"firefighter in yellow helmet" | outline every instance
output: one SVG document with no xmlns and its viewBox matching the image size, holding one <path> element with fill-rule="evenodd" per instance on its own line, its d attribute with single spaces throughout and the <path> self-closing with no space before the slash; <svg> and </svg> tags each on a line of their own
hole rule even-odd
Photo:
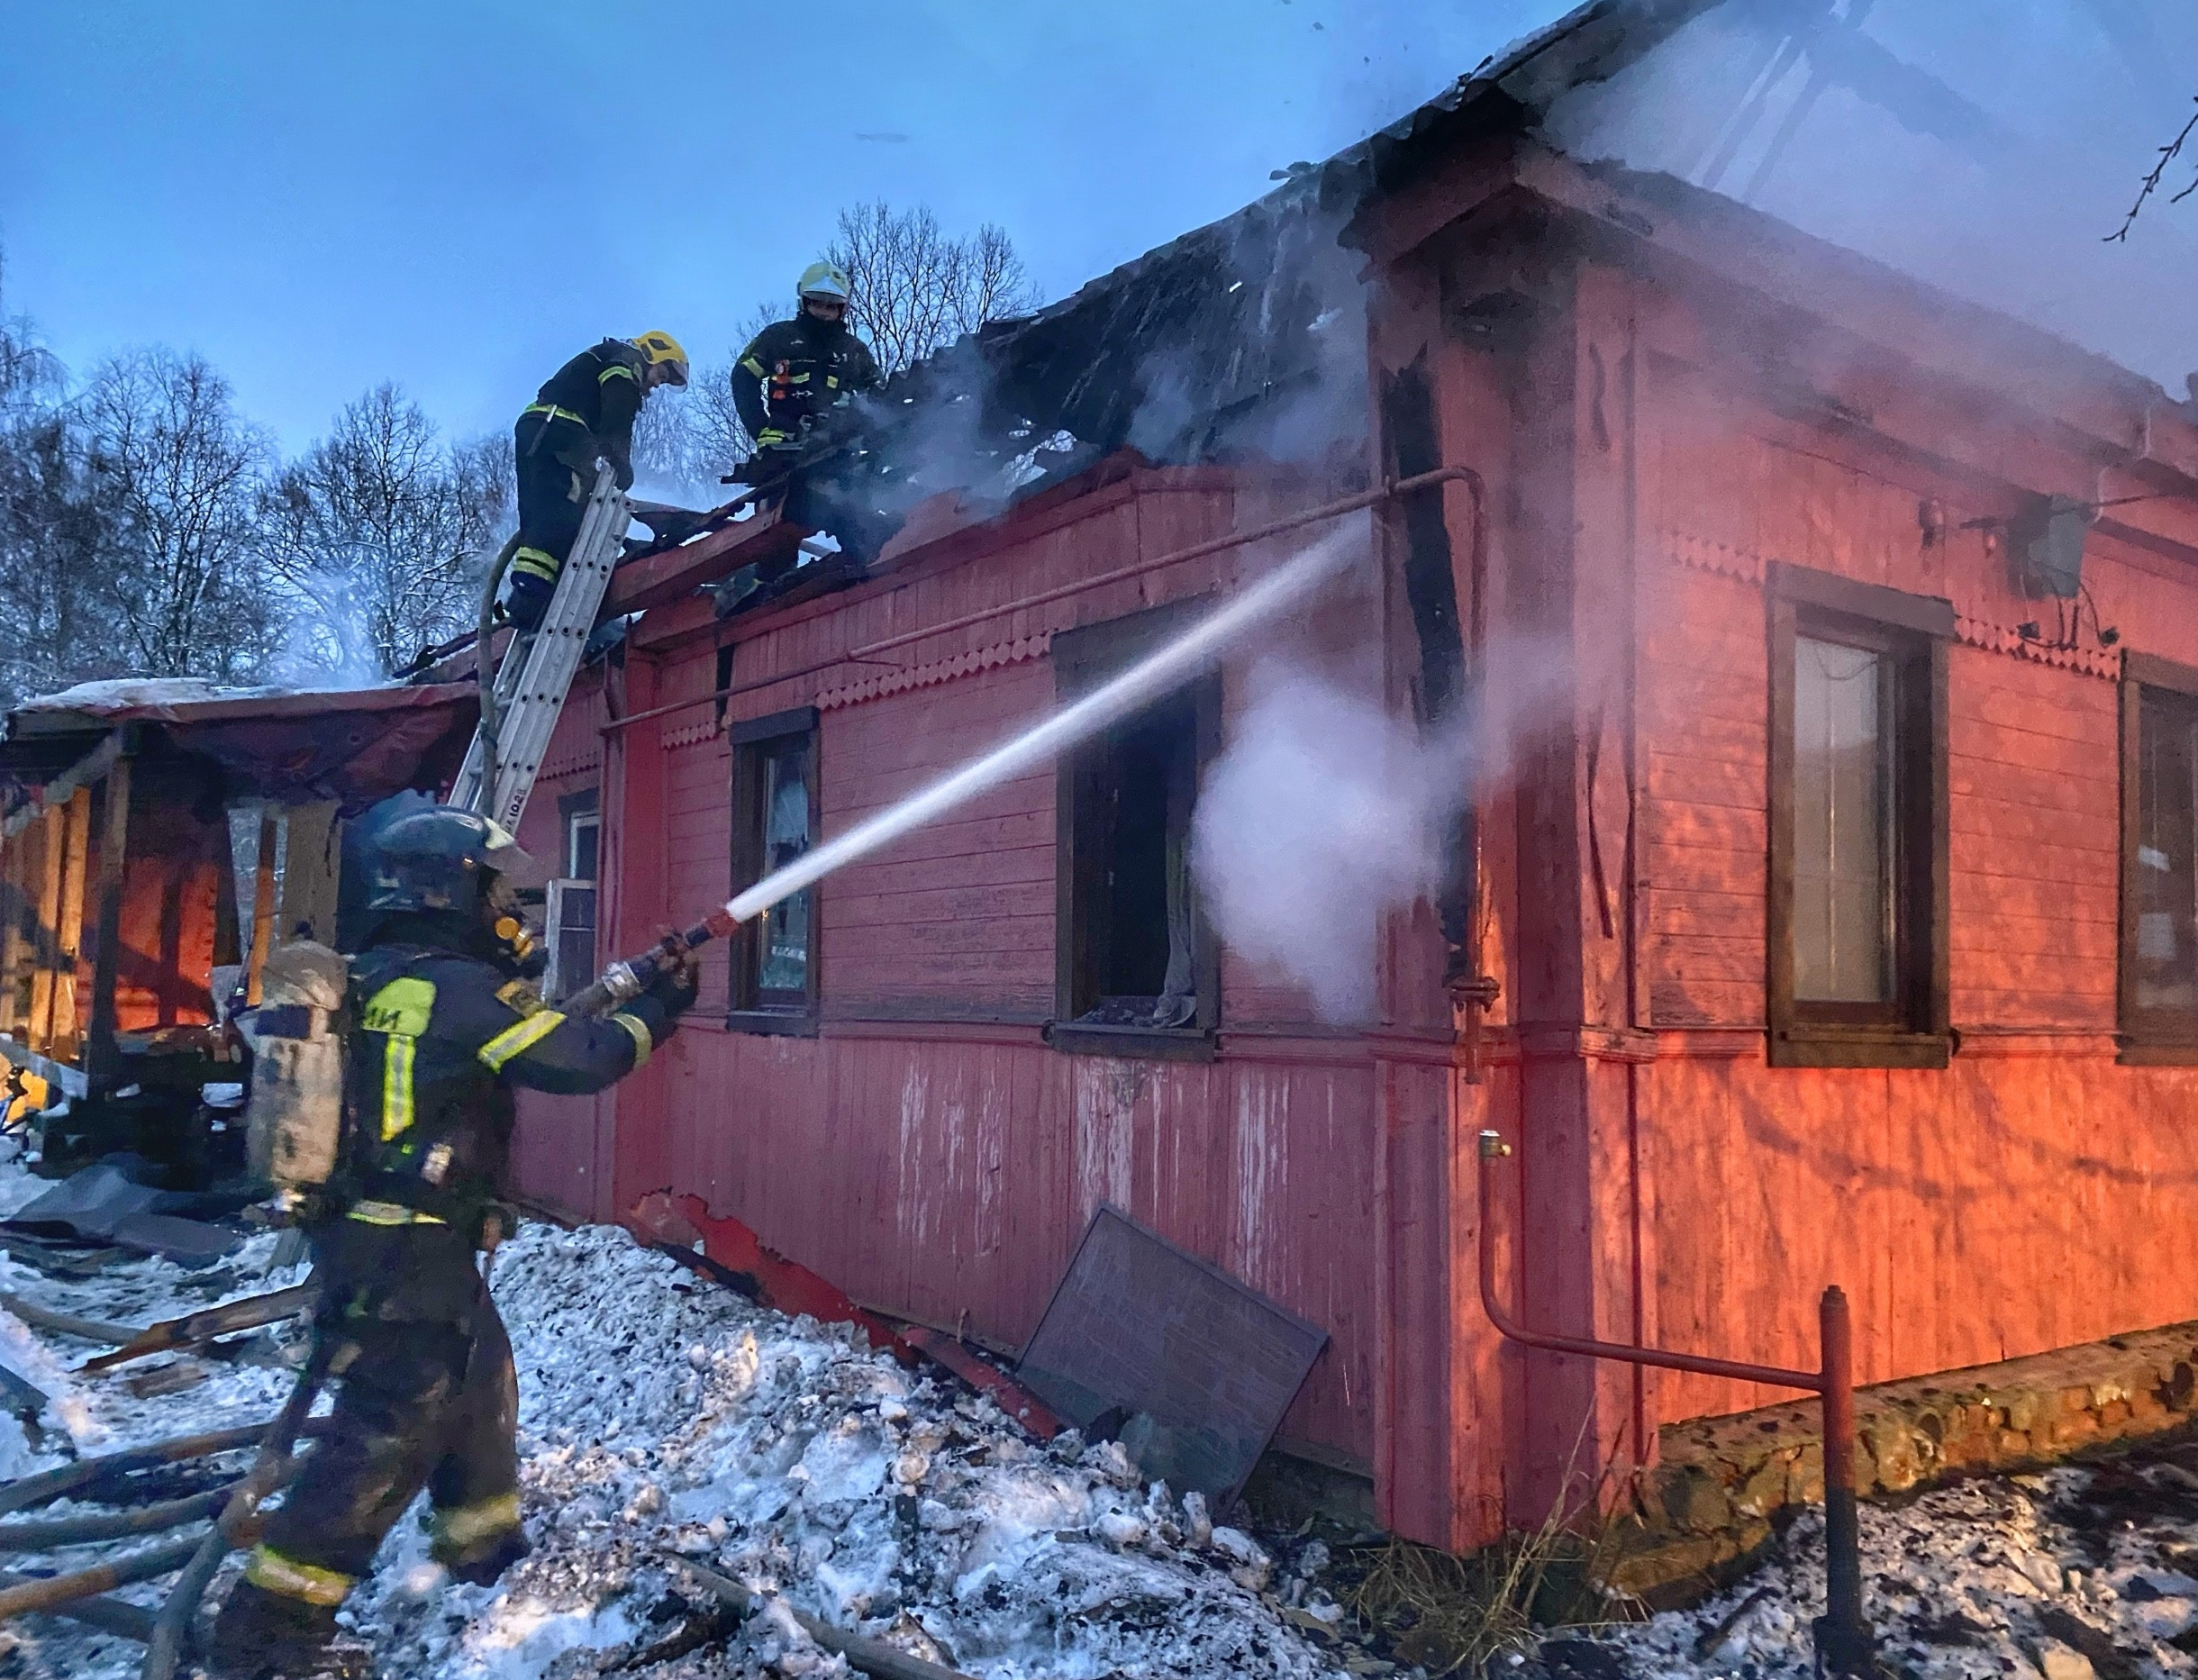
<svg viewBox="0 0 2198 1680">
<path fill-rule="evenodd" d="M 535 402 L 521 413 L 514 433 L 520 538 L 509 568 L 508 617 L 521 631 L 540 625 L 578 528 L 602 459 L 612 464 L 621 490 L 632 485 L 631 431 L 647 394 L 660 386 L 686 386 L 689 377 L 688 358 L 676 338 L 654 330 L 631 340 L 608 339 L 574 357 L 540 386 Z"/>
<path fill-rule="evenodd" d="M 793 318 L 765 328 L 740 355 L 731 378 L 739 417 L 760 450 L 797 443 L 806 423 L 856 394 L 869 390 L 880 383 L 880 370 L 870 350 L 846 322 L 852 288 L 847 273 L 831 262 L 818 261 L 804 271 L 797 285 L 798 312 Z"/>
</svg>

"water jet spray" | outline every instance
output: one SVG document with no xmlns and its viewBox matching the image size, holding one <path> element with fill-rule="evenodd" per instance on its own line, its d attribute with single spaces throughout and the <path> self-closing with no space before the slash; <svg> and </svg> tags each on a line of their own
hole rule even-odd
<svg viewBox="0 0 2198 1680">
<path fill-rule="evenodd" d="M 1305 600 L 1346 565 L 1360 540 L 1354 532 L 1331 533 L 1220 605 L 1172 640 L 1107 683 L 868 820 L 767 875 L 683 932 L 670 932 L 646 952 L 611 965 L 597 980 L 564 1003 L 568 1014 L 595 1014 L 646 991 L 662 967 L 712 940 L 727 936 L 802 889 L 1082 742 L 1197 675 L 1243 633 Z"/>
</svg>

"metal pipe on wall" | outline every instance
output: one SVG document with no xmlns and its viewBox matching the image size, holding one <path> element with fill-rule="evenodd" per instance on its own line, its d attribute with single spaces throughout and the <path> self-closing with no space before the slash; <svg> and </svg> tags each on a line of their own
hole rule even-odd
<svg viewBox="0 0 2198 1680">
<path fill-rule="evenodd" d="M 1484 1312 L 1503 1338 L 1535 1349 L 1812 1392 L 1821 1396 L 1825 1487 L 1824 1513 L 1827 1561 L 1826 1613 L 1812 1623 L 1820 1672 L 1846 1676 L 1876 1676 L 1875 1639 L 1861 1604 L 1858 1522 L 1853 1458 L 1856 1436 L 1851 1365 L 1851 1322 L 1847 1297 L 1837 1285 L 1827 1286 L 1820 1302 L 1821 1369 L 1813 1373 L 1532 1330 L 1518 1322 L 1497 1299 L 1493 1162 L 1511 1155 L 1511 1148 L 1495 1130 L 1482 1130 L 1478 1139 L 1479 1227 L 1477 1235 L 1479 1285 Z"/>
<path fill-rule="evenodd" d="M 1454 482 L 1479 483 L 1478 475 L 1467 467 L 1448 466 L 1401 479 L 1241 531 L 1228 534 L 944 622 L 880 639 L 799 667 L 753 679 L 612 720 L 598 727 L 606 735 L 644 722 L 718 703 L 739 695 L 795 680 L 848 663 L 861 663 L 891 649 L 1136 577 L 1227 549 L 1264 540 L 1316 522 L 1369 509 L 1394 497 Z"/>
</svg>

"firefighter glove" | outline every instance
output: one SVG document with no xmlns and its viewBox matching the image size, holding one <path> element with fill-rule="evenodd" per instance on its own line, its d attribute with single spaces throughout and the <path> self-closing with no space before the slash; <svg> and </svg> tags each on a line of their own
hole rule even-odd
<svg viewBox="0 0 2198 1680">
<path fill-rule="evenodd" d="M 667 954 L 659 958 L 658 972 L 649 989 L 649 994 L 655 998 L 669 1015 L 675 1018 L 695 1004 L 699 991 L 699 957 L 694 950 L 683 950 L 676 955 Z"/>
</svg>

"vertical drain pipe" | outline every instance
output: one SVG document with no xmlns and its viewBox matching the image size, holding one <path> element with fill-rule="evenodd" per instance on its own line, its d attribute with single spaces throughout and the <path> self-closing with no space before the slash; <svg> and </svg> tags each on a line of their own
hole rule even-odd
<svg viewBox="0 0 2198 1680">
<path fill-rule="evenodd" d="M 1819 1673 L 1874 1679 L 1877 1673 L 1874 1635 L 1862 1609 L 1857 1509 L 1853 1462 L 1856 1436 L 1851 1363 L 1851 1323 L 1847 1298 L 1838 1285 L 1827 1286 L 1820 1301 L 1821 1368 L 1812 1373 L 1535 1330 L 1520 1324 L 1499 1302 L 1495 1278 L 1494 1162 L 1512 1153 L 1498 1131 L 1479 1132 L 1479 1283 L 1484 1311 L 1503 1338 L 1536 1349 L 1812 1392 L 1821 1396 L 1824 1473 L 1824 1520 L 1827 1566 L 1826 1613 L 1812 1624 Z"/>
</svg>

